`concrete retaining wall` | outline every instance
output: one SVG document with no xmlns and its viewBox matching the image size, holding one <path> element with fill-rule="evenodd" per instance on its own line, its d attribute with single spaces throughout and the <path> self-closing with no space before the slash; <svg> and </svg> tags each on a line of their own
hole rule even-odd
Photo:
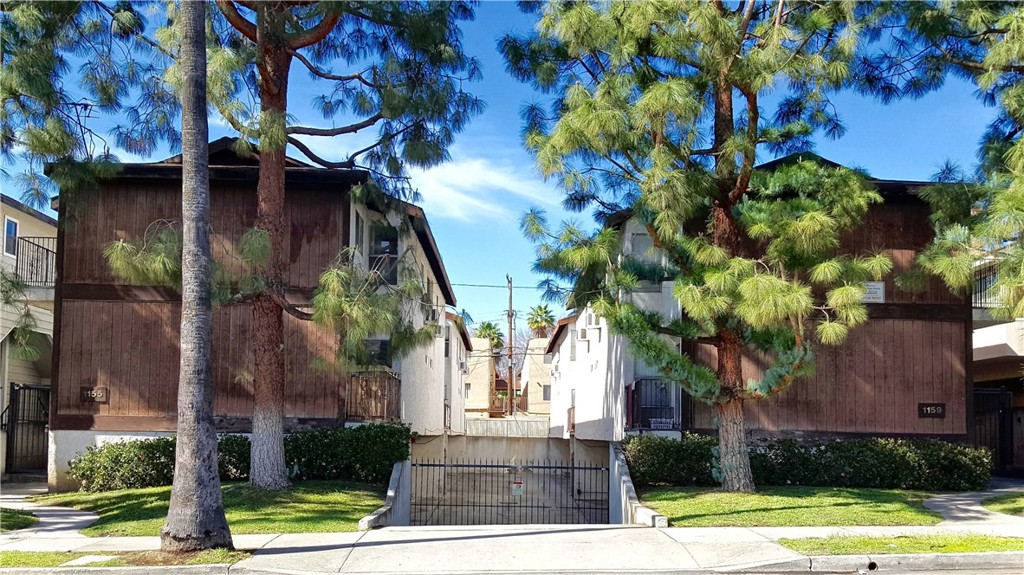
<svg viewBox="0 0 1024 575">
<path fill-rule="evenodd" d="M 620 445 L 613 442 L 608 445 L 609 457 L 609 524 L 643 525 L 653 527 L 668 527 L 668 522 L 666 517 L 644 506 L 640 503 L 631 479 L 625 457 Z"/>
<path fill-rule="evenodd" d="M 384 504 L 371 514 L 361 519 L 359 523 L 360 530 L 366 530 L 386 526 L 405 526 L 410 524 L 411 469 L 409 460 L 394 463 L 392 475 L 389 482 L 387 494 Z"/>
</svg>

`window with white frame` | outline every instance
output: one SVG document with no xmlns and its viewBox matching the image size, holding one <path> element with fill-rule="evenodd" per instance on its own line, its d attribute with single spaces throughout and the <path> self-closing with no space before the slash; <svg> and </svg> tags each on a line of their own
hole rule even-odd
<svg viewBox="0 0 1024 575">
<path fill-rule="evenodd" d="M 17 244 L 19 229 L 19 222 L 13 218 L 5 217 L 5 243 L 4 252 L 5 254 L 13 257 L 17 256 Z"/>
</svg>

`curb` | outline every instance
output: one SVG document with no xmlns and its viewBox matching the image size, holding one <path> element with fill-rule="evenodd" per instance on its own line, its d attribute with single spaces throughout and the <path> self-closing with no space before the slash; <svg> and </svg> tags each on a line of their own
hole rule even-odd
<svg viewBox="0 0 1024 575">
<path fill-rule="evenodd" d="M 913 571 L 962 571 L 977 572 L 982 570 L 1011 569 L 1017 568 L 1024 570 L 1024 552 L 979 552 L 973 553 L 901 554 L 812 556 L 779 562 L 747 566 L 723 567 L 714 571 L 724 573 L 763 573 L 768 570 L 774 573 L 881 573 L 896 571 L 904 572 Z"/>
<path fill-rule="evenodd" d="M 144 575 L 227 575 L 231 569 L 231 564 L 209 564 L 207 565 L 149 566 L 113 567 L 90 567 L 86 566 L 64 567 L 34 568 L 0 568 L 0 575 L 37 575 L 49 574 L 72 575 L 131 575 L 135 574 Z"/>
</svg>

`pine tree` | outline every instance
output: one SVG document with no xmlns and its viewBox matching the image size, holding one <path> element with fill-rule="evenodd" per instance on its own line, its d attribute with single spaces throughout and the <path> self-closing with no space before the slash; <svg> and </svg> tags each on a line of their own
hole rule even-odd
<svg viewBox="0 0 1024 575">
<path fill-rule="evenodd" d="M 830 346 L 842 342 L 849 329 L 867 320 L 863 281 L 889 273 L 892 264 L 885 255 L 843 253 L 839 236 L 856 225 L 878 197 L 860 174 L 801 161 L 767 174 L 754 172 L 758 148 L 779 152 L 806 149 L 816 129 L 836 137 L 844 131 L 828 95 L 847 84 L 861 38 L 876 24 L 876 6 L 849 2 L 617 2 L 548 2 L 540 8 L 537 34 L 505 37 L 499 44 L 511 73 L 554 97 L 550 107 L 531 105 L 525 111 L 525 144 L 535 155 L 542 174 L 563 186 L 566 208 L 579 211 L 593 207 L 599 222 L 611 224 L 610 216 L 637 218 L 670 262 L 666 267 L 649 263 L 640 254 L 620 258 L 621 237 L 612 224 L 592 233 L 577 224 L 549 225 L 542 211 L 529 212 L 521 221 L 525 234 L 538 244 L 537 268 L 576 286 L 567 303 L 578 310 L 589 305 L 630 342 L 630 350 L 698 400 L 715 406 L 719 429 L 718 474 L 726 491 L 753 491 L 742 404 L 780 394 L 813 367 L 813 340 Z M 631 292 L 647 281 L 673 280 L 684 317 L 673 322 L 632 303 Z M 775 361 L 757 381 L 743 371 L 741 358 L 750 349 L 768 350 Z M 712 345 L 717 353 L 716 366 L 698 365 L 676 345 Z M 774 116 L 764 116 L 761 103 L 767 92 L 784 91 Z"/>
<path fill-rule="evenodd" d="M 209 193 L 207 97 L 206 92 L 206 3 L 201 1 L 183 1 L 180 8 L 181 44 L 180 52 L 182 119 L 182 261 L 181 350 L 179 378 L 176 451 L 173 484 L 166 523 L 161 530 L 161 549 L 172 553 L 215 548 L 234 548 L 225 515 L 220 486 L 217 449 L 217 435 L 213 418 L 214 391 L 212 377 L 212 350 L 211 251 L 209 235 L 210 198 Z"/>
<path fill-rule="evenodd" d="M 988 290 L 1000 304 L 990 311 L 997 320 L 1024 317 L 1024 140 L 1024 69 L 1019 56 L 1024 48 L 1024 6 L 1019 2 L 911 2 L 887 6 L 893 38 L 886 49 L 864 58 L 860 80 L 863 89 L 885 101 L 917 97 L 941 87 L 949 75 L 967 78 L 978 86 L 982 100 L 999 105 L 999 112 L 986 131 L 979 146 L 977 171 L 969 176 L 959 166 L 948 164 L 937 176 L 939 183 L 926 189 L 923 196 L 932 205 L 936 240 L 918 259 L 919 268 L 897 279 L 906 288 L 920 287 L 924 273 L 938 275 L 952 289 L 969 290 L 975 280 L 975 270 L 981 266 L 995 268 L 996 282 L 976 288 Z"/>
<path fill-rule="evenodd" d="M 151 60 L 152 42 L 142 36 L 147 20 L 130 2 L 47 2 L 13 1 L 0 4 L 0 156 L 7 162 L 22 160 L 27 168 L 15 175 L 4 170 L 2 176 L 19 189 L 23 203 L 44 210 L 59 188 L 66 213 L 70 214 L 75 194 L 92 189 L 97 178 L 114 174 L 117 148 L 139 153 L 146 146 L 139 146 L 121 130 L 115 130 L 113 143 L 93 126 L 99 118 L 133 117 L 148 146 L 166 140 L 174 147 L 178 144 L 177 121 L 178 104 L 173 90 L 162 81 L 162 68 Z M 146 105 L 128 106 L 136 96 L 143 97 Z M 52 165 L 48 177 L 43 174 L 44 163 Z"/>
<path fill-rule="evenodd" d="M 268 242 L 269 259 L 256 270 L 265 289 L 252 298 L 252 347 L 255 359 L 251 482 L 260 487 L 279 488 L 287 485 L 283 446 L 284 371 L 283 312 L 296 314 L 284 297 L 287 256 L 284 250 L 285 147 L 289 143 L 321 167 L 336 169 L 368 168 L 375 177 L 373 186 L 397 196 L 410 194 L 406 166 L 432 166 L 446 159 L 448 145 L 483 104 L 462 89 L 462 81 L 475 79 L 479 74 L 476 63 L 462 53 L 458 21 L 472 18 L 472 10 L 467 3 L 372 2 L 368 3 L 297 2 L 240 2 L 217 0 L 218 8 L 235 33 L 220 38 L 221 51 L 214 57 L 225 63 L 227 71 L 213 101 L 222 115 L 244 136 L 257 140 L 260 157 L 256 228 Z M 328 86 L 314 101 L 331 127 L 289 125 L 288 83 L 291 66 L 296 60 L 315 78 Z M 316 155 L 300 137 L 333 137 L 359 133 L 377 128 L 373 144 L 357 148 L 341 161 L 328 160 Z M 234 95 L 247 78 L 254 78 L 260 110 L 246 109 Z M 336 60 L 355 70 L 339 74 L 323 67 Z"/>
</svg>

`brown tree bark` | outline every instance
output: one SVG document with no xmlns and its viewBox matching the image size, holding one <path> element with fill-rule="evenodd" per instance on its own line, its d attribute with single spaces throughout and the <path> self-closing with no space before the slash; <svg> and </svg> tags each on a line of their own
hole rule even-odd
<svg viewBox="0 0 1024 575">
<path fill-rule="evenodd" d="M 719 334 L 717 377 L 727 401 L 717 406 L 719 433 L 719 463 L 723 490 L 753 492 L 754 488 L 746 440 L 743 406 L 743 393 L 744 385 L 742 367 L 743 341 L 737 330 L 720 325 Z M 733 204 L 732 192 L 736 189 L 738 175 L 734 156 L 719 153 L 716 157 L 716 183 L 717 193 L 711 213 L 712 240 L 714 245 L 736 255 L 741 246 L 743 234 L 732 212 Z M 715 84 L 714 148 L 721 151 L 735 132 L 733 96 L 733 86 L 724 72 Z"/>
<path fill-rule="evenodd" d="M 286 289 L 284 242 L 287 229 L 284 217 L 285 201 L 285 174 L 284 119 L 287 108 L 288 75 L 291 59 L 284 37 L 284 14 L 277 3 L 259 3 L 257 10 L 257 42 L 260 52 L 258 66 L 260 74 L 261 123 L 269 122 L 281 130 L 279 147 L 271 147 L 264 138 L 260 143 L 260 165 L 257 188 L 257 213 L 256 228 L 267 232 L 270 250 L 270 260 L 263 269 L 255 271 L 264 279 L 268 293 L 258 294 L 253 300 L 251 332 L 254 357 L 254 404 L 252 431 L 250 483 L 256 486 L 278 490 L 288 486 L 283 443 L 283 415 L 285 368 L 282 307 L 275 301 L 274 294 L 283 297 Z"/>
<path fill-rule="evenodd" d="M 206 73 L 205 2 L 183 1 L 181 5 L 182 44 L 180 62 L 183 80 L 181 91 L 182 109 L 182 214 L 183 225 L 182 288 L 177 434 L 175 468 L 167 521 L 161 530 L 161 549 L 171 553 L 216 548 L 232 548 L 233 544 L 223 507 L 218 471 L 217 439 L 213 416 L 212 354 L 211 251 L 209 237 L 208 125 L 207 120 Z"/>
</svg>

